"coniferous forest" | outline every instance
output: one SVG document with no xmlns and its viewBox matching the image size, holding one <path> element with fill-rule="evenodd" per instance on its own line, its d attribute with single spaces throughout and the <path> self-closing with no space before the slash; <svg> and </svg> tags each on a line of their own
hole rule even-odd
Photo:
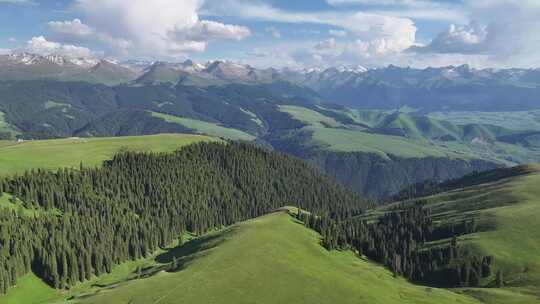
<svg viewBox="0 0 540 304">
<path fill-rule="evenodd" d="M 341 219 L 299 212 L 297 218 L 304 223 L 306 227 L 316 230 L 323 236 L 322 245 L 329 250 L 338 249 L 351 249 L 387 267 L 397 276 L 402 276 L 412 281 L 434 286 L 445 287 L 473 287 L 480 286 L 481 279 L 492 275 L 491 266 L 494 258 L 490 256 L 478 256 L 474 254 L 465 246 L 459 246 L 457 236 L 477 232 L 477 227 L 474 220 L 448 226 L 435 226 L 430 215 L 430 210 L 422 207 L 423 202 L 419 202 L 412 206 L 404 206 L 396 205 L 388 212 L 375 220 L 356 217 Z M 448 245 L 426 246 L 428 242 L 449 239 L 452 241 Z"/>
<path fill-rule="evenodd" d="M 347 218 L 359 214 L 366 203 L 355 194 L 314 171 L 297 159 L 277 153 L 267 152 L 247 144 L 233 143 L 202 143 L 183 148 L 175 153 L 167 154 L 136 153 L 128 152 L 119 154 L 99 168 L 62 169 L 56 172 L 36 170 L 21 175 L 3 179 L 0 183 L 0 193 L 8 193 L 23 202 L 24 208 L 14 210 L 4 209 L 0 211 L 0 291 L 4 293 L 17 282 L 17 278 L 32 271 L 55 288 L 68 288 L 77 282 L 111 271 L 113 266 L 125 261 L 147 256 L 161 246 L 166 246 L 184 232 L 200 233 L 264 214 L 288 204 L 299 204 L 302 208 L 333 218 Z M 30 214 L 24 210 L 39 210 Z"/>
</svg>

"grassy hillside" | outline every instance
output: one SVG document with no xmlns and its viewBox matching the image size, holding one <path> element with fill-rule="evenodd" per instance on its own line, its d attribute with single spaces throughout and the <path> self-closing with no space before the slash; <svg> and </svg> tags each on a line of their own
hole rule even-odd
<svg viewBox="0 0 540 304">
<path fill-rule="evenodd" d="M 328 252 L 318 244 L 320 236 L 295 222 L 287 213 L 276 213 L 239 224 L 223 231 L 217 232 L 156 257 L 156 267 L 171 260 L 173 255 L 180 257 L 181 269 L 175 272 L 160 271 L 148 278 L 124 282 L 111 289 L 102 289 L 94 295 L 75 299 L 76 303 L 277 303 L 477 303 L 473 299 L 445 290 L 419 287 L 393 277 L 391 273 L 378 266 L 358 258 L 350 252 Z"/>
<path fill-rule="evenodd" d="M 254 136 L 242 131 L 236 129 L 223 127 L 217 124 L 193 119 L 186 118 L 154 112 L 151 112 L 151 116 L 160 118 L 167 122 L 172 123 L 178 124 L 196 131 L 197 133 L 204 134 L 216 137 L 220 137 L 229 139 L 234 140 L 246 140 L 248 141 L 256 139 Z"/>
<path fill-rule="evenodd" d="M 540 111 L 536 110 L 529 111 L 501 112 L 479 112 L 475 111 L 465 112 L 438 112 L 430 113 L 428 116 L 439 120 L 445 120 L 459 125 L 474 124 L 487 124 L 517 130 L 540 130 Z"/>
<path fill-rule="evenodd" d="M 353 130 L 348 130 L 328 128 L 308 127 L 306 130 L 312 131 L 312 144 L 319 146 L 332 151 L 349 152 L 358 151 L 372 153 L 382 156 L 383 158 L 387 158 L 391 155 L 399 156 L 407 158 L 419 158 L 432 156 L 439 157 L 445 157 L 456 158 L 454 157 L 468 158 L 468 155 L 459 155 L 450 150 L 446 151 L 436 146 L 426 145 L 422 143 L 402 137 L 397 136 L 376 134 Z"/>
<path fill-rule="evenodd" d="M 110 158 L 120 150 L 171 152 L 182 146 L 201 141 L 210 141 L 215 139 L 205 136 L 181 134 L 159 134 L 161 135 L 105 138 L 78 138 L 47 140 L 26 141 L 20 143 L 12 141 L 0 141 L 0 175 L 8 175 L 22 172 L 35 168 L 43 168 L 52 169 L 62 167 L 78 167 L 81 161 L 88 166 L 98 165 Z"/>
<path fill-rule="evenodd" d="M 319 234 L 305 228 L 286 213 L 280 212 L 238 224 L 227 229 L 209 234 L 180 246 L 159 251 L 149 258 L 123 264 L 114 268 L 113 272 L 78 285 L 69 291 L 57 291 L 47 286 L 32 274 L 25 276 L 16 287 L 0 298 L 0 304 L 66 303 L 66 299 L 71 298 L 70 303 L 257 303 L 456 303 L 480 303 L 470 297 L 442 289 L 429 288 L 413 285 L 400 278 L 395 278 L 382 267 L 358 258 L 351 252 L 329 252 L 319 245 Z M 174 257 L 178 258 L 179 270 L 171 272 L 165 271 Z M 137 269 L 140 265 L 142 270 L 140 280 Z"/>
<path fill-rule="evenodd" d="M 540 166 L 528 166 L 520 169 L 520 174 L 481 184 L 426 197 L 426 207 L 431 209 L 434 220 L 440 225 L 445 225 L 475 219 L 479 228 L 479 232 L 459 237 L 460 243 L 474 251 L 480 254 L 494 256 L 495 269 L 503 271 L 506 289 L 474 289 L 464 291 L 483 299 L 488 303 L 535 303 L 540 302 L 540 260 L 538 253 L 540 252 L 540 223 L 538 219 L 540 215 Z M 393 205 L 371 213 L 384 212 Z"/>
<path fill-rule="evenodd" d="M 280 106 L 279 110 L 308 125 L 302 129 L 304 137 L 308 134 L 304 144 L 332 151 L 345 152 L 364 152 L 377 154 L 385 158 L 392 156 L 407 158 L 442 157 L 457 158 L 466 160 L 480 159 L 506 165 L 540 162 L 540 134 L 534 130 L 537 124 L 531 124 L 531 129 L 524 131 L 518 117 L 507 113 L 510 120 L 503 124 L 496 120 L 480 121 L 453 118 L 450 114 L 422 115 L 415 113 L 356 110 L 345 108 L 326 108 L 321 106 L 312 109 L 296 106 Z M 529 121 L 535 116 L 533 112 L 523 116 Z M 516 128 L 512 127 L 515 121 Z"/>
</svg>

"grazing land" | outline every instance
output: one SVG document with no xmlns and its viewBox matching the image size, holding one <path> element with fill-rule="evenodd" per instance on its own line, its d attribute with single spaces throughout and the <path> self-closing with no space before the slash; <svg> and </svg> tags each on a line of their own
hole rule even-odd
<svg viewBox="0 0 540 304">
<path fill-rule="evenodd" d="M 212 141 L 216 139 L 207 136 L 180 134 L 159 134 L 161 135 L 103 138 L 73 138 L 63 139 L 26 141 L 22 142 L 8 141 L 0 141 L 0 176 L 19 174 L 27 170 L 40 168 L 53 169 L 64 167 L 78 167 L 81 162 L 86 166 L 100 165 L 103 161 L 109 159 L 116 153 L 120 151 L 136 151 L 171 152 L 183 146 L 200 141 Z"/>
<path fill-rule="evenodd" d="M 200 134 L 204 134 L 216 137 L 220 137 L 229 139 L 234 140 L 244 140 L 249 141 L 255 139 L 254 136 L 242 131 L 236 129 L 223 127 L 217 124 L 194 119 L 184 118 L 176 116 L 160 113 L 155 112 L 151 112 L 152 116 L 160 118 L 170 123 L 175 123 L 194 130 Z"/>
<path fill-rule="evenodd" d="M 62 303 L 60 299 L 75 296 L 70 303 L 269 303 L 283 302 L 306 303 L 481 303 L 470 297 L 442 289 L 421 287 L 411 284 L 400 278 L 394 278 L 391 273 L 380 266 L 359 258 L 351 252 L 327 251 L 319 244 L 320 236 L 297 222 L 285 212 L 278 212 L 229 227 L 223 230 L 211 233 L 180 246 L 159 253 L 147 259 L 118 266 L 106 277 L 78 285 L 70 292 L 56 292 L 45 285 L 42 292 L 34 297 L 35 303 L 52 301 Z M 34 286 L 21 284 L 18 289 L 14 288 L 4 298 L 0 298 L 0 303 L 21 303 L 25 289 Z M 170 264 L 174 256 L 178 261 L 181 269 L 172 272 L 164 271 L 164 265 Z M 137 266 L 143 266 L 142 278 L 137 279 Z M 26 280 L 42 286 L 32 274 Z M 17 302 L 5 302 L 10 299 Z M 97 289 L 96 285 L 104 286 Z"/>
<path fill-rule="evenodd" d="M 458 242 L 480 255 L 490 255 L 494 257 L 495 272 L 500 270 L 504 275 L 504 289 L 495 288 L 465 289 L 465 293 L 472 295 L 488 303 L 540 303 L 540 285 L 540 223 L 538 219 L 540 215 L 540 165 L 519 167 L 516 175 L 488 181 L 477 185 L 452 190 L 420 199 L 425 202 L 425 207 L 431 210 L 432 217 L 437 224 L 443 226 L 474 219 L 478 228 L 477 232 L 458 237 Z M 372 217 L 377 217 L 394 208 L 396 203 L 370 212 L 367 216 Z M 450 239 L 442 242 L 449 243 Z M 442 245 L 439 243 L 430 245 Z M 495 278 L 491 277 L 488 282 Z"/>
</svg>

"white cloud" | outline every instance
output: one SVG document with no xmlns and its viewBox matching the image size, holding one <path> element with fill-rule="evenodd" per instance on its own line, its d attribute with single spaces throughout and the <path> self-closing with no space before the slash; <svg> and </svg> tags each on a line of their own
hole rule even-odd
<svg viewBox="0 0 540 304">
<path fill-rule="evenodd" d="M 363 10 L 376 14 L 380 14 L 388 16 L 413 18 L 418 19 L 441 21 L 461 22 L 465 22 L 466 18 L 464 10 L 460 2 L 441 1 L 411 0 L 327 0 L 326 2 L 334 6 L 353 5 L 363 5 Z"/>
<path fill-rule="evenodd" d="M 87 24 L 100 36 L 99 40 L 106 42 L 110 45 L 119 40 L 126 42 L 121 44 L 125 46 L 130 55 L 140 56 L 138 55 L 181 57 L 190 52 L 200 52 L 205 50 L 209 41 L 221 39 L 226 40 L 241 40 L 250 35 L 250 31 L 246 27 L 199 19 L 198 11 L 202 4 L 203 0 L 157 0 L 153 1 L 141 0 L 126 1 L 122 0 L 76 0 L 73 7 L 75 11 L 82 13 Z"/>
<path fill-rule="evenodd" d="M 71 35 L 79 37 L 83 37 L 88 36 L 95 34 L 94 30 L 86 24 L 82 23 L 80 19 L 74 19 L 71 21 L 52 21 L 48 23 L 49 28 L 54 32 L 58 34 Z"/>
<path fill-rule="evenodd" d="M 336 49 L 337 45 L 337 43 L 335 39 L 333 38 L 331 38 L 317 43 L 314 47 L 315 50 L 331 50 Z"/>
<path fill-rule="evenodd" d="M 12 37 L 8 38 L 8 40 L 9 43 L 14 43 L 18 41 L 16 38 Z"/>
<path fill-rule="evenodd" d="M 126 39 L 113 37 L 106 33 L 96 31 L 95 29 L 85 24 L 79 19 L 74 19 L 71 21 L 50 21 L 48 24 L 49 29 L 53 34 L 56 39 L 64 42 L 85 43 L 91 42 L 89 43 L 97 42 L 105 45 L 110 49 L 115 51 L 115 53 L 122 54 L 127 54 L 127 51 L 131 44 Z"/>
<path fill-rule="evenodd" d="M 412 46 L 411 51 L 434 53 L 451 53 L 474 54 L 479 54 L 487 52 L 489 49 L 487 38 L 488 34 L 486 27 L 479 25 L 476 23 L 472 23 L 465 26 L 460 26 L 452 24 L 447 30 L 441 33 L 426 46 Z"/>
<path fill-rule="evenodd" d="M 281 32 L 275 27 L 271 26 L 266 28 L 265 31 L 271 34 L 273 38 L 279 39 L 280 37 L 281 39 Z"/>
<path fill-rule="evenodd" d="M 28 41 L 23 51 L 45 55 L 54 54 L 62 55 L 75 58 L 82 57 L 91 57 L 95 55 L 91 50 L 87 48 L 69 44 L 64 44 L 47 40 L 44 36 L 34 37 Z"/>
<path fill-rule="evenodd" d="M 353 39 L 362 41 L 364 45 L 374 44 L 378 47 L 364 47 L 363 50 L 377 52 L 377 54 L 367 54 L 371 56 L 403 51 L 415 44 L 416 27 L 413 21 L 407 18 L 394 17 L 363 12 L 359 11 L 353 12 L 330 11 L 313 13 L 307 12 L 289 12 L 259 3 L 255 5 L 251 2 L 235 0 L 224 0 L 207 6 L 208 14 L 223 15 L 233 15 L 237 17 L 262 21 L 278 22 L 296 24 L 320 24 L 333 26 L 347 31 Z"/>
<path fill-rule="evenodd" d="M 439 54 L 486 55 L 489 60 L 488 64 L 492 66 L 503 66 L 536 67 L 540 65 L 540 39 L 538 33 L 540 26 L 540 1 L 532 0 L 515 1 L 507 0 L 466 0 L 465 5 L 472 20 L 477 20 L 467 25 L 452 25 L 445 31 L 436 36 L 430 43 L 422 47 L 411 47 L 412 52 Z"/>
<path fill-rule="evenodd" d="M 332 29 L 328 31 L 331 36 L 338 37 L 345 37 L 347 36 L 347 32 L 343 30 L 336 30 Z"/>
<path fill-rule="evenodd" d="M 236 40 L 238 41 L 250 36 L 251 32 L 248 28 L 241 26 L 233 25 L 229 25 L 217 22 L 211 21 L 207 21 L 203 20 L 198 22 L 186 31 L 182 29 L 177 31 L 176 35 L 189 40 L 201 42 L 206 41 L 223 39 L 224 40 Z"/>
</svg>

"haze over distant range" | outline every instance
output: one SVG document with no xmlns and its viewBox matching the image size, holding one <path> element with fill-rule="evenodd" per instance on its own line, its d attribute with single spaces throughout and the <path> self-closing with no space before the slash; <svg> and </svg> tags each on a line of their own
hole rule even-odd
<svg viewBox="0 0 540 304">
<path fill-rule="evenodd" d="M 285 67 L 298 68 L 363 65 L 370 68 L 390 65 L 424 67 L 468 64 L 476 68 L 495 67 L 509 67 L 532 68 L 540 66 L 540 40 L 535 32 L 540 26 L 540 2 L 535 0 L 442 0 L 432 1 L 418 0 L 299 0 L 293 1 L 271 0 L 159 0 L 150 2 L 145 0 L 70 0 L 50 1 L 28 0 L 0 0 L 0 53 L 27 52 L 45 55 L 56 54 L 72 57 L 114 58 L 120 60 L 136 59 L 172 61 L 179 62 L 189 58 L 199 61 L 226 59 L 259 67 Z"/>
</svg>

